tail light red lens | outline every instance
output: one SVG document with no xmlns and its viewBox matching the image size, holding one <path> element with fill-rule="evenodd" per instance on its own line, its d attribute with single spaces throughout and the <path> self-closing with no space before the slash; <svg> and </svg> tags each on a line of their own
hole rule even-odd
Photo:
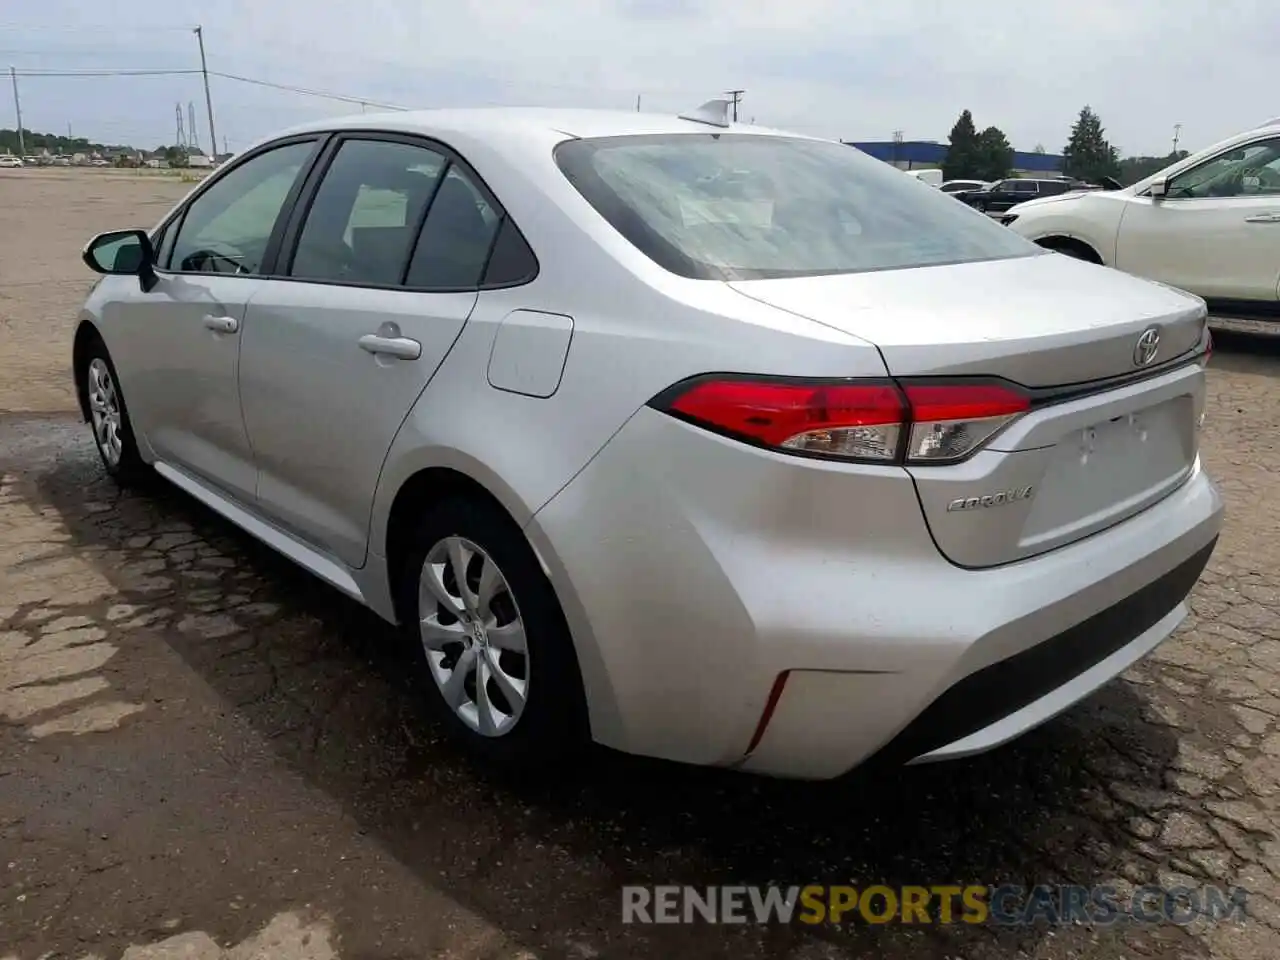
<svg viewBox="0 0 1280 960">
<path fill-rule="evenodd" d="M 1030 397 L 1013 386 L 982 381 L 968 382 L 822 381 L 760 380 L 738 377 L 706 377 L 678 384 L 653 401 L 653 406 L 702 428 L 778 451 L 845 460 L 885 463 L 946 463 L 963 459 L 982 447 L 1003 428 L 1030 408 Z"/>
<path fill-rule="evenodd" d="M 769 447 L 853 459 L 891 460 L 898 454 L 904 417 L 904 397 L 894 384 L 886 382 L 834 384 L 726 379 L 713 379 L 697 382 L 671 399 L 666 409 L 692 422 Z"/>
</svg>

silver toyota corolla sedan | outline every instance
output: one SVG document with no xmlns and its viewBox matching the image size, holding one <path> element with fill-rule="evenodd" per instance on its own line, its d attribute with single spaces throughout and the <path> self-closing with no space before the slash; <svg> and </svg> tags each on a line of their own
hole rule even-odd
<svg viewBox="0 0 1280 960">
<path fill-rule="evenodd" d="M 207 179 L 155 227 L 100 235 L 83 254 L 101 278 L 81 313 L 73 349 L 76 389 L 108 472 L 124 483 L 153 471 L 408 633 L 443 722 L 485 760 L 516 765 L 562 760 L 587 739 L 632 753 L 798 778 L 833 778 L 871 758 L 916 763 L 973 754 L 1012 740 L 1106 683 L 1171 635 L 1221 530 L 1222 502 L 1198 455 L 1209 344 L 1204 303 L 1186 293 L 1043 250 L 945 195 L 846 145 L 716 119 L 713 109 L 680 118 L 608 111 L 472 110 L 362 116 L 296 128 L 246 150 Z"/>
</svg>

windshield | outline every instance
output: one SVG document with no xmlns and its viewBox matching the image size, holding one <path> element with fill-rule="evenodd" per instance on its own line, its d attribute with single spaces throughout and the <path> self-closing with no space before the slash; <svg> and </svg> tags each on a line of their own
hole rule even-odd
<svg viewBox="0 0 1280 960">
<path fill-rule="evenodd" d="M 636 247 L 668 270 L 691 278 L 725 280 L 763 279 L 847 273 L 1011 258 L 1043 252 L 1011 231 L 893 167 L 842 144 L 780 137 L 707 133 L 582 139 L 562 143 L 554 154 L 562 171 L 591 205 Z"/>
</svg>

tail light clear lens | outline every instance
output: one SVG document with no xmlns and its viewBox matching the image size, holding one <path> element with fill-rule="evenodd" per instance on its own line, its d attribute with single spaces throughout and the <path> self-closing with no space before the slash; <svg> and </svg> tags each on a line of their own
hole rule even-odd
<svg viewBox="0 0 1280 960">
<path fill-rule="evenodd" d="M 712 376 L 678 384 L 651 402 L 655 407 L 705 429 L 779 451 L 861 462 L 941 464 L 961 460 L 978 450 L 1007 425 L 1031 408 L 1029 396 L 1013 386 L 985 381 L 943 383 L 876 381 L 813 382 Z"/>
<path fill-rule="evenodd" d="M 908 383 L 904 389 L 913 415 L 906 455 L 907 462 L 944 463 L 962 459 L 982 446 L 1015 419 L 1031 408 L 1028 394 L 1002 384 L 956 384 L 934 385 Z"/>
</svg>

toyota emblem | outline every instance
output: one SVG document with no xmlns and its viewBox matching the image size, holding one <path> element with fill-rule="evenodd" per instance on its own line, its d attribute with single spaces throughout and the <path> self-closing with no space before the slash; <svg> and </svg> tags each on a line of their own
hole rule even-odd
<svg viewBox="0 0 1280 960">
<path fill-rule="evenodd" d="M 1133 355 L 1133 361 L 1136 366 L 1143 367 L 1149 365 L 1156 359 L 1160 342 L 1160 328 L 1152 325 L 1142 332 L 1135 345 Z"/>
</svg>

